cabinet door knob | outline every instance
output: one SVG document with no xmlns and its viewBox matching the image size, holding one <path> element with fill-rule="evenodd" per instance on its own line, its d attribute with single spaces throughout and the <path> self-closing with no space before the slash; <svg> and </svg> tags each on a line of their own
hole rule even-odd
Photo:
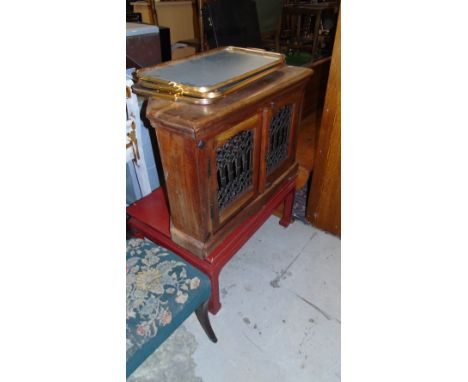
<svg viewBox="0 0 468 382">
<path fill-rule="evenodd" d="M 205 146 L 206 142 L 204 140 L 200 140 L 199 142 L 198 140 L 197 146 L 200 150 L 201 149 Z"/>
</svg>

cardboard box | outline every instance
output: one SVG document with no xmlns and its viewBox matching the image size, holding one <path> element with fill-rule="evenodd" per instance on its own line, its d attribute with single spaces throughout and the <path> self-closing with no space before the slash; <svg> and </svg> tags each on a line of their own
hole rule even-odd
<svg viewBox="0 0 468 382">
<path fill-rule="evenodd" d="M 158 25 L 169 27 L 170 29 L 171 44 L 184 40 L 189 40 L 194 38 L 193 13 L 193 6 L 191 1 L 166 1 L 155 3 L 158 21 Z"/>
<path fill-rule="evenodd" d="M 184 46 L 186 47 L 176 47 L 172 49 L 172 60 L 175 60 L 191 56 L 195 54 L 197 50 L 193 47 L 189 46 Z"/>
</svg>

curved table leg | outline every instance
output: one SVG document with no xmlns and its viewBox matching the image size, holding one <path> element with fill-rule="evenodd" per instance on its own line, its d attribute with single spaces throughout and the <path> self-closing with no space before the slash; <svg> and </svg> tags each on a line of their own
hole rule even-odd
<svg viewBox="0 0 468 382">
<path fill-rule="evenodd" d="M 205 332 L 212 342 L 216 343 L 217 342 L 217 338 L 213 330 L 209 319 L 208 312 L 208 301 L 204 303 L 198 308 L 195 311 L 197 318 Z"/>
</svg>

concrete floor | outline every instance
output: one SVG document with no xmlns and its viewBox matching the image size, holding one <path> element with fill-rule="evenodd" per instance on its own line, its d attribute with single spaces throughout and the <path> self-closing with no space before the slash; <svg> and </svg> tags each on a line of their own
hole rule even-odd
<svg viewBox="0 0 468 382">
<path fill-rule="evenodd" d="M 278 218 L 272 216 L 225 267 L 220 274 L 221 299 L 222 307 L 218 314 L 210 318 L 219 343 L 214 344 L 206 337 L 195 316 L 191 316 L 131 377 L 131 382 L 165 381 L 244 382 L 285 382 L 314 381 L 323 382 L 340 381 L 340 239 L 297 221 L 285 229 L 278 224 Z"/>
</svg>

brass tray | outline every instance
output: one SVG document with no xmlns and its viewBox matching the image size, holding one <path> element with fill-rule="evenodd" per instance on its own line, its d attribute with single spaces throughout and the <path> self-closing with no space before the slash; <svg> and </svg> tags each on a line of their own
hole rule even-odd
<svg viewBox="0 0 468 382">
<path fill-rule="evenodd" d="M 139 81 L 134 90 L 137 94 L 143 90 L 148 95 L 162 96 L 160 94 L 177 95 L 181 98 L 189 97 L 206 100 L 198 103 L 206 104 L 249 84 L 258 79 L 269 74 L 285 64 L 285 60 L 282 54 L 255 49 L 232 47 L 227 47 L 212 50 L 186 59 L 171 62 L 137 70 L 136 75 Z"/>
<path fill-rule="evenodd" d="M 201 105 L 207 105 L 213 103 L 215 99 L 205 98 L 199 98 L 181 94 L 173 92 L 167 92 L 161 91 L 157 89 L 152 89 L 146 88 L 137 83 L 132 86 L 133 93 L 143 96 L 160 98 L 172 101 L 182 100 L 191 103 Z"/>
</svg>

